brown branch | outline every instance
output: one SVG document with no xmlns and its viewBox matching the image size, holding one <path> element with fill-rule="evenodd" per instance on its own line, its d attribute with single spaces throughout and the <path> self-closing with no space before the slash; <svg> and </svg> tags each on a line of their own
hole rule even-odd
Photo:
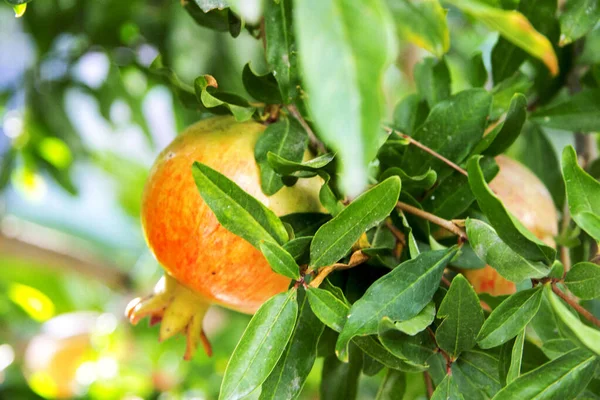
<svg viewBox="0 0 600 400">
<path fill-rule="evenodd" d="M 319 287 L 320 285 L 328 275 L 337 270 L 342 270 L 351 268 L 361 264 L 367 261 L 370 258 L 359 250 L 352 254 L 348 264 L 338 263 L 321 268 L 318 273 L 316 277 L 310 282 L 309 286 L 315 288 Z"/>
<path fill-rule="evenodd" d="M 449 288 L 451 285 L 451 281 L 449 280 L 444 276 L 442 276 L 441 282 Z"/>
<path fill-rule="evenodd" d="M 30 261 L 45 268 L 53 269 L 64 272 L 73 272 L 101 282 L 110 287 L 117 289 L 126 289 L 130 283 L 129 276 L 94 252 L 90 243 L 62 232 L 58 231 L 29 222 L 10 217 L 5 219 L 0 230 L 0 254 L 11 256 Z"/>
<path fill-rule="evenodd" d="M 422 218 L 442 227 L 458 236 L 460 240 L 464 241 L 468 240 L 466 232 L 454 223 L 452 222 L 420 209 L 412 206 L 406 203 L 399 201 L 396 206 L 399 209 Z"/>
<path fill-rule="evenodd" d="M 426 387 L 428 400 L 429 398 L 430 400 L 433 395 L 434 391 L 432 380 L 428 372 L 429 371 L 424 371 L 423 373 Z"/>
<path fill-rule="evenodd" d="M 577 300 L 568 295 L 563 292 L 557 287 L 556 282 L 551 284 L 552 291 L 556 294 L 586 319 L 600 329 L 600 321 L 590 312 L 581 306 L 577 301 Z"/>
<path fill-rule="evenodd" d="M 327 150 L 322 142 L 317 138 L 312 129 L 302 116 L 294 104 L 289 104 L 287 108 L 291 114 L 295 117 L 305 130 L 307 133 L 312 147 L 317 150 L 318 154 L 323 154 L 327 153 Z"/>
<path fill-rule="evenodd" d="M 426 146 L 417 141 L 408 135 L 405 134 L 386 126 L 382 126 L 384 130 L 389 133 L 395 133 L 401 137 L 406 140 L 411 144 L 417 147 L 431 155 L 436 158 L 442 161 L 463 175 L 468 177 L 467 172 L 462 168 L 456 164 L 445 157 Z"/>
</svg>

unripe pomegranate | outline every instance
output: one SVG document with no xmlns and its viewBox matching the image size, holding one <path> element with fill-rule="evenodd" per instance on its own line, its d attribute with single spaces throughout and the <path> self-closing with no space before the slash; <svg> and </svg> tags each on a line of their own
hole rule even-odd
<svg viewBox="0 0 600 400">
<path fill-rule="evenodd" d="M 149 247 L 166 272 L 164 278 L 158 283 L 152 296 L 144 299 L 135 299 L 128 305 L 127 314 L 132 324 L 149 315 L 152 323 L 161 321 L 160 340 L 166 339 L 181 331 L 187 335 L 186 359 L 190 359 L 195 350 L 198 338 L 202 339 L 206 351 L 210 355 L 210 346 L 202 329 L 204 314 L 212 303 L 245 313 L 253 313 L 270 297 L 287 289 L 290 280 L 273 272 L 261 252 L 243 239 L 226 230 L 217 220 L 214 214 L 201 197 L 192 176 L 192 164 L 196 161 L 207 165 L 223 174 L 280 216 L 291 213 L 321 211 L 318 194 L 321 183 L 319 178 L 301 179 L 292 187 L 285 187 L 271 197 L 262 194 L 260 184 L 259 169 L 254 158 L 255 143 L 265 129 L 265 125 L 252 121 L 240 123 L 228 116 L 203 120 L 188 128 L 159 155 L 150 173 L 143 196 L 141 214 L 143 230 Z"/>
<path fill-rule="evenodd" d="M 505 206 L 521 223 L 541 240 L 551 246 L 555 246 L 554 239 L 558 232 L 557 221 L 557 213 L 550 193 L 541 181 L 528 169 L 518 162 L 505 156 L 497 156 L 496 161 L 500 168 L 499 172 L 495 178 L 490 182 L 489 186 L 502 201 Z M 488 265 L 482 269 L 468 270 L 461 271 L 470 282 L 478 293 L 488 293 L 495 296 L 515 293 L 516 288 L 514 283 L 503 278 L 495 269 Z"/>
</svg>

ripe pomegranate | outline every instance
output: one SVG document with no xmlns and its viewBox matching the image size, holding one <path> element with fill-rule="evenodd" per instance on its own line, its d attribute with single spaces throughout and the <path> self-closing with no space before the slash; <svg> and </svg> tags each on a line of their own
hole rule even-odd
<svg viewBox="0 0 600 400">
<path fill-rule="evenodd" d="M 141 214 L 142 224 L 147 243 L 166 273 L 154 290 L 154 294 L 144 299 L 135 299 L 128 305 L 126 313 L 132 324 L 149 315 L 151 323 L 161 322 L 159 338 L 163 341 L 181 331 L 187 335 L 187 346 L 184 358 L 189 360 L 196 349 L 198 338 L 202 339 L 207 355 L 211 353 L 210 345 L 202 329 L 202 322 L 209 305 L 216 304 L 245 313 L 253 313 L 270 297 L 287 289 L 290 280 L 273 272 L 261 252 L 248 242 L 226 230 L 217 220 L 214 214 L 201 198 L 192 176 L 192 164 L 196 161 L 203 163 L 225 175 L 280 216 L 291 213 L 321 211 L 318 194 L 321 183 L 320 178 L 302 179 L 292 187 L 285 187 L 271 197 L 262 194 L 260 184 L 259 169 L 254 158 L 255 143 L 265 129 L 265 125 L 252 121 L 239 123 L 229 116 L 203 120 L 188 128 L 159 155 L 150 173 L 143 195 Z"/>
<path fill-rule="evenodd" d="M 518 162 L 505 156 L 497 156 L 496 161 L 500 168 L 499 172 L 495 178 L 490 182 L 489 186 L 502 201 L 506 207 L 521 223 L 541 240 L 551 246 L 555 246 L 554 239 L 558 232 L 557 213 L 551 195 L 542 182 L 528 169 Z M 516 288 L 514 283 L 503 278 L 495 269 L 488 265 L 482 269 L 468 270 L 461 271 L 470 282 L 478 293 L 488 293 L 495 296 L 515 293 Z"/>
</svg>

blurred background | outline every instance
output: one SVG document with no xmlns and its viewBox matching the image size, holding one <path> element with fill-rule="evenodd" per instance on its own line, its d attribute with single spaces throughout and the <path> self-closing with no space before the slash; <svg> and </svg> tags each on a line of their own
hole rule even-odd
<svg viewBox="0 0 600 400">
<path fill-rule="evenodd" d="M 163 0 L 43 0 L 30 3 L 24 16 L 16 19 L 12 7 L 0 1 L 0 399 L 71 398 L 106 399 L 216 399 L 227 361 L 250 317 L 214 307 L 206 318 L 206 330 L 213 343 L 214 355 L 210 359 L 199 350 L 192 362 L 181 361 L 185 345 L 183 337 L 157 343 L 157 327 L 148 327 L 146 321 L 132 328 L 122 314 L 130 298 L 149 293 L 162 272 L 144 243 L 139 221 L 140 198 L 146 175 L 156 155 L 186 126 L 204 116 L 199 112 L 185 107 L 174 89 L 148 67 L 159 54 L 184 85 L 190 85 L 199 74 L 212 74 L 222 89 L 250 98 L 242 86 L 241 71 L 249 61 L 256 72 L 266 72 L 262 43 L 252 36 L 252 26 L 242 30 L 235 39 L 226 29 L 212 30 L 197 24 L 178 2 Z M 452 11 L 449 15 L 452 47 L 447 56 L 455 91 L 469 87 L 470 60 L 476 50 L 483 53 L 486 64 L 497 36 Z M 400 57 L 387 73 L 385 87 L 391 120 L 395 103 L 413 91 L 412 68 L 426 53 L 402 42 Z M 319 358 L 302 396 L 307 399 L 318 398 L 318 380 L 322 362 Z M 360 398 L 373 398 L 377 388 L 377 377 L 361 379 Z"/>
</svg>

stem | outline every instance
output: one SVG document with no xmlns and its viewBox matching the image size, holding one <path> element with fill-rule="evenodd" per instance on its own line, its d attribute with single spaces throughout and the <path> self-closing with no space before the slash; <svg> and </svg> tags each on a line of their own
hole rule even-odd
<svg viewBox="0 0 600 400">
<path fill-rule="evenodd" d="M 463 175 L 468 177 L 467 172 L 462 168 L 453 162 L 426 146 L 417 141 L 408 135 L 405 134 L 384 125 L 383 129 L 390 134 L 395 133 L 404 139 L 409 141 L 409 143 L 417 147 L 442 161 Z"/>
<path fill-rule="evenodd" d="M 467 236 L 464 230 L 463 230 L 451 221 L 446 220 L 435 215 L 420 209 L 412 206 L 406 203 L 399 201 L 396 206 L 401 210 L 417 216 L 429 221 L 435 224 L 444 228 L 458 236 L 462 241 L 468 240 Z"/>
<path fill-rule="evenodd" d="M 318 140 L 318 139 L 309 125 L 302 116 L 294 104 L 291 104 L 286 107 L 292 115 L 298 120 L 307 133 L 312 147 L 316 149 L 319 154 L 323 154 L 327 153 L 327 150 L 322 142 Z"/>
<path fill-rule="evenodd" d="M 315 278 L 310 282 L 309 286 L 315 288 L 319 287 L 326 277 L 330 274 L 336 270 L 342 270 L 351 268 L 363 263 L 367 261 L 370 258 L 359 250 L 353 253 L 348 264 L 338 263 L 328 266 L 321 268 L 319 272 Z"/>
<path fill-rule="evenodd" d="M 444 276 L 443 275 L 441 281 L 449 288 L 451 285 L 451 281 L 449 280 Z"/>
<path fill-rule="evenodd" d="M 552 291 L 556 294 L 568 304 L 572 307 L 581 315 L 586 319 L 600 329 L 600 321 L 590 312 L 584 308 L 573 298 L 569 296 L 563 292 L 557 287 L 556 282 L 551 284 Z"/>
<path fill-rule="evenodd" d="M 432 380 L 428 372 L 426 371 L 423 372 L 426 387 L 428 399 L 431 399 L 432 395 L 433 397 L 434 390 Z"/>
</svg>

